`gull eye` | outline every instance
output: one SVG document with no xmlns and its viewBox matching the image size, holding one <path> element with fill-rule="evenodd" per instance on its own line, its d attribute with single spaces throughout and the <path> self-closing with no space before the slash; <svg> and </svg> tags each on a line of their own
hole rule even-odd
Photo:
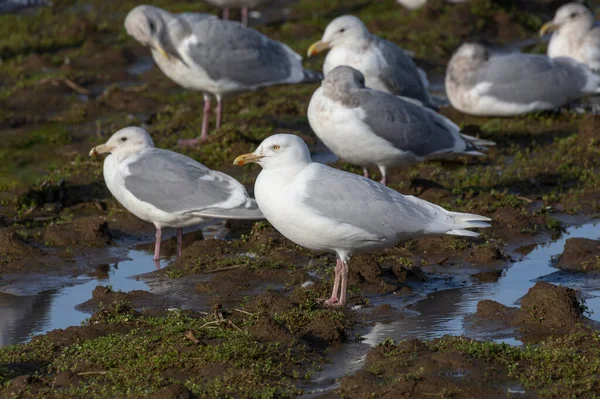
<svg viewBox="0 0 600 399">
<path fill-rule="evenodd" d="M 123 142 L 127 141 L 127 137 L 122 137 L 120 140 Z"/>
<path fill-rule="evenodd" d="M 280 149 L 281 148 L 280 145 L 274 145 L 273 144 L 272 149 L 276 151 Z"/>
<path fill-rule="evenodd" d="M 341 28 L 339 31 L 340 33 L 344 33 L 346 29 L 345 28 Z"/>
<path fill-rule="evenodd" d="M 570 14 L 570 18 L 574 19 L 575 18 L 579 15 L 575 12 L 574 12 Z"/>
<path fill-rule="evenodd" d="M 149 21 L 148 25 L 149 25 L 150 32 L 153 33 L 155 30 L 155 26 L 154 22 L 150 21 Z"/>
</svg>

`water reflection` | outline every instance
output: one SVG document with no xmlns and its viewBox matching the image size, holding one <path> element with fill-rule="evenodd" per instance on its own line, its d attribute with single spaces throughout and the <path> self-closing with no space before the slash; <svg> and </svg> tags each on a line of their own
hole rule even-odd
<svg viewBox="0 0 600 399">
<path fill-rule="evenodd" d="M 75 306 L 89 299 L 94 288 L 99 285 L 110 285 L 114 291 L 127 291 L 148 289 L 146 283 L 131 277 L 150 272 L 169 263 L 172 258 L 166 258 L 156 262 L 152 258 L 152 254 L 145 251 L 131 250 L 129 254 L 129 259 L 115 264 L 102 264 L 97 266 L 94 272 L 87 276 L 80 276 L 69 280 L 70 285 L 62 288 L 43 291 L 35 295 L 27 296 L 20 296 L 0 293 L 0 347 L 27 341 L 31 336 L 43 333 L 55 329 L 78 325 L 90 315 L 75 309 Z"/>
<path fill-rule="evenodd" d="M 475 312 L 478 302 L 485 299 L 491 299 L 508 306 L 518 306 L 520 300 L 537 281 L 543 280 L 581 290 L 594 320 L 600 320 L 600 274 L 578 273 L 558 271 L 551 266 L 553 257 L 562 253 L 567 239 L 578 237 L 596 239 L 600 237 L 600 225 L 597 222 L 571 228 L 558 240 L 549 244 L 539 245 L 523 260 L 515 263 L 501 273 L 496 281 L 483 281 L 474 277 L 470 284 L 457 288 L 443 289 L 431 292 L 421 300 L 409 306 L 400 319 L 391 323 L 377 323 L 363 336 L 364 341 L 360 343 L 351 343 L 343 346 L 329 357 L 330 363 L 312 378 L 311 392 L 305 398 L 313 397 L 317 392 L 333 389 L 339 385 L 336 379 L 352 373 L 361 368 L 369 349 L 388 338 L 398 341 L 412 338 L 431 339 L 449 335 L 463 335 L 484 340 L 489 339 L 514 345 L 522 344 L 514 336 L 514 331 L 495 331 L 491 337 L 489 332 L 482 333 L 469 328 L 464 317 Z M 403 300 L 392 296 L 386 296 L 382 298 L 373 298 L 372 303 L 388 303 L 398 308 L 403 308 L 406 304 Z M 456 286 L 456 281 L 450 284 Z"/>
</svg>

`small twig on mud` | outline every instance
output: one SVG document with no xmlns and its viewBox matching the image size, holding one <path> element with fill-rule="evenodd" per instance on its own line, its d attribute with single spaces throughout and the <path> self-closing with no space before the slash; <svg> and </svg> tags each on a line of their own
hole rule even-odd
<svg viewBox="0 0 600 399">
<path fill-rule="evenodd" d="M 241 265 L 237 265 L 220 268 L 208 271 L 203 272 L 203 274 L 208 274 L 215 273 L 228 270 L 236 269 L 244 266 L 242 263 Z"/>
<path fill-rule="evenodd" d="M 197 345 L 201 344 L 201 341 L 200 341 L 196 338 L 191 330 L 188 330 L 185 335 L 185 337 L 195 344 Z"/>
<path fill-rule="evenodd" d="M 240 309 L 233 309 L 233 310 L 247 315 L 254 316 L 254 314 Z"/>
<path fill-rule="evenodd" d="M 233 321 L 228 320 L 228 324 L 233 327 L 237 330 L 241 332 L 243 331 L 242 329 L 237 326 L 237 325 L 232 322 Z"/>
<path fill-rule="evenodd" d="M 90 375 L 103 375 L 107 374 L 107 371 L 90 371 L 86 372 L 81 372 L 75 373 L 79 376 Z"/>
<path fill-rule="evenodd" d="M 221 323 L 223 321 L 221 320 L 216 320 L 214 321 L 208 322 L 202 325 L 200 328 L 201 329 L 207 326 Z"/>
<path fill-rule="evenodd" d="M 59 80 L 62 80 L 65 84 L 78 93 L 84 95 L 89 95 L 90 91 L 81 86 L 69 79 L 65 77 L 64 77 Z"/>
<path fill-rule="evenodd" d="M 530 199 L 522 196 L 516 196 L 516 198 L 523 201 L 528 203 L 532 203 L 534 201 Z"/>
</svg>

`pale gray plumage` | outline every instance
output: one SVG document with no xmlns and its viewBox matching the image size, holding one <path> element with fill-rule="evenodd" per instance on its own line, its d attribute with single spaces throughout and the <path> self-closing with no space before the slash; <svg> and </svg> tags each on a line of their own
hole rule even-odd
<svg viewBox="0 0 600 399">
<path fill-rule="evenodd" d="M 327 74 L 320 89 L 316 91 L 310 103 L 308 113 L 309 123 L 319 138 L 339 157 L 364 168 L 374 164 L 381 170 L 384 183 L 387 167 L 406 165 L 426 160 L 460 154 L 479 155 L 486 145 L 495 145 L 493 143 L 460 134 L 460 129 L 449 120 L 430 109 L 390 94 L 364 87 L 364 76 L 359 71 L 347 66 L 339 66 Z"/>
<path fill-rule="evenodd" d="M 392 94 L 413 98 L 425 104 L 431 104 L 431 99 L 428 92 L 428 83 L 424 72 L 418 68 L 408 54 L 394 43 L 370 33 L 364 23 L 357 17 L 350 15 L 346 15 L 337 18 L 329 23 L 320 41 L 313 44 L 309 49 L 309 56 L 329 48 L 329 51 L 324 62 L 323 71 L 325 75 L 337 67 L 343 65 L 350 66 L 362 72 L 365 77 L 367 87 L 388 92 Z"/>
<path fill-rule="evenodd" d="M 554 16 L 553 20 L 543 25 L 540 31 L 541 35 L 547 32 L 554 31 L 548 45 L 547 53 L 551 58 L 560 57 L 571 57 L 586 65 L 595 71 L 600 71 L 600 24 L 594 20 L 594 15 L 590 9 L 583 4 L 576 2 L 572 2 L 563 5 L 558 8 Z"/>
<path fill-rule="evenodd" d="M 142 44 L 151 48 L 153 57 L 160 69 L 170 78 L 184 88 L 203 91 L 205 100 L 204 116 L 201 139 L 207 139 L 208 125 L 211 109 L 211 95 L 217 98 L 217 128 L 220 127 L 222 111 L 222 98 L 227 95 L 279 84 L 290 84 L 320 80 L 321 74 L 305 70 L 302 66 L 302 58 L 284 44 L 270 39 L 254 29 L 247 28 L 236 22 L 224 21 L 209 15 L 188 13 L 174 14 L 153 6 L 141 5 L 131 10 L 125 21 L 125 27 L 128 33 Z"/>
<path fill-rule="evenodd" d="M 478 236 L 468 229 L 489 227 L 489 218 L 478 215 L 449 212 L 436 205 L 415 197 L 407 196 L 363 177 L 313 162 L 306 144 L 296 135 L 278 134 L 265 139 L 253 153 L 240 155 L 233 163 L 241 165 L 251 162 L 257 163 L 263 168 L 256 180 L 255 187 L 256 200 L 268 221 L 284 236 L 301 246 L 318 251 L 334 252 L 337 256 L 332 294 L 326 305 L 340 307 L 346 304 L 348 261 L 353 254 L 390 248 L 403 240 L 418 237 L 444 234 L 466 236 Z"/>
<path fill-rule="evenodd" d="M 134 161 L 128 164 L 129 175 L 124 178 L 125 188 L 141 201 L 151 204 L 162 211 L 170 213 L 188 213 L 201 214 L 208 217 L 246 218 L 254 212 L 260 215 L 256 202 L 249 198 L 240 208 L 224 209 L 214 206 L 227 202 L 234 192 L 244 187 L 229 176 L 218 171 L 214 171 L 184 155 L 164 149 L 151 148 L 142 151 Z"/>
<path fill-rule="evenodd" d="M 263 216 L 255 201 L 249 197 L 243 185 L 228 175 L 212 170 L 192 159 L 185 156 L 168 150 L 155 148 L 152 139 L 144 129 L 137 127 L 127 127 L 116 132 L 105 144 L 94 147 L 89 154 L 93 156 L 105 153 L 109 153 L 104 162 L 104 179 L 109 190 L 121 205 L 141 219 L 154 224 L 156 228 L 155 260 L 159 260 L 162 229 L 168 227 L 177 229 L 178 252 L 180 256 L 182 248 L 182 228 L 199 224 L 211 218 L 234 219 L 262 219 Z"/>
<path fill-rule="evenodd" d="M 451 103 L 456 108 L 464 112 L 479 115 L 487 115 L 510 116 L 538 110 L 554 109 L 589 94 L 598 93 L 600 89 L 600 78 L 592 73 L 590 69 L 571 58 L 561 57 L 552 59 L 544 55 L 526 54 L 519 53 L 493 56 L 481 45 L 468 43 L 462 45 L 453 56 L 448 65 L 446 77 L 446 90 Z"/>
</svg>

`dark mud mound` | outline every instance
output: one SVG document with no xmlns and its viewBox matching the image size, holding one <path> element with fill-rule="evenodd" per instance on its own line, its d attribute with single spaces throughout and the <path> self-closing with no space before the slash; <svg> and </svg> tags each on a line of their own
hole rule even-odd
<svg viewBox="0 0 600 399">
<path fill-rule="evenodd" d="M 584 315 L 584 308 L 575 290 L 543 282 L 537 282 L 522 299 L 520 308 L 508 307 L 494 301 L 488 300 L 480 301 L 477 306 L 477 312 L 470 318 L 477 323 L 477 327 L 486 330 L 517 329 L 515 333 L 519 339 L 525 342 L 534 342 L 549 336 L 559 336 L 585 330 L 596 325 Z"/>
<path fill-rule="evenodd" d="M 351 376 L 342 378 L 340 392 L 343 397 L 362 398 L 382 397 L 391 398 L 417 398 L 422 399 L 434 397 L 465 398 L 499 398 L 512 397 L 516 391 L 521 398 L 549 397 L 558 398 L 572 397 L 589 398 L 597 396 L 600 392 L 600 384 L 597 379 L 597 363 L 600 359 L 600 349 L 596 343 L 600 336 L 594 332 L 580 332 L 557 338 L 547 339 L 536 344 L 519 347 L 473 340 L 462 337 L 446 337 L 426 342 L 415 340 L 399 342 L 386 341 L 369 352 L 363 369 Z"/>
<path fill-rule="evenodd" d="M 547 329 L 551 331 L 572 331 L 577 328 L 578 324 L 584 321 L 583 308 L 575 290 L 565 287 L 559 286 L 544 282 L 537 282 L 528 292 L 523 298 L 521 304 L 521 310 L 513 321 L 515 325 L 522 325 L 526 328 L 534 329 L 539 328 Z"/>
<path fill-rule="evenodd" d="M 600 241 L 583 238 L 570 238 L 566 241 L 564 250 L 559 259 L 554 266 L 561 269 L 577 271 L 596 271 L 600 270 Z"/>
<path fill-rule="evenodd" d="M 81 217 L 69 223 L 52 224 L 47 227 L 44 236 L 45 242 L 53 246 L 63 246 L 78 245 L 99 247 L 103 247 L 113 243 L 112 236 L 108 228 L 108 223 L 101 217 Z"/>
</svg>

